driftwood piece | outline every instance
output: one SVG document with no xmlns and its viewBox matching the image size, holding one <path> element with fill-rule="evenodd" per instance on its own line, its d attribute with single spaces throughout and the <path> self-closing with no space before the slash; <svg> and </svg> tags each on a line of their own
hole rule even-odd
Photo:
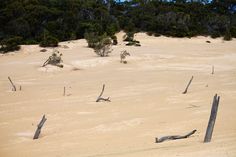
<svg viewBox="0 0 236 157">
<path fill-rule="evenodd" d="M 102 96 L 104 92 L 105 88 L 105 84 L 103 84 L 103 87 L 101 92 L 96 101 L 96 102 L 103 101 L 109 101 L 110 103 L 110 98 L 109 97 L 107 98 L 103 98 Z"/>
<path fill-rule="evenodd" d="M 160 143 L 165 141 L 168 140 L 174 140 L 187 138 L 194 134 L 197 130 L 194 130 L 192 131 L 187 134 L 182 136 L 178 135 L 168 136 L 164 136 L 160 138 L 156 138 L 156 143 Z"/>
<path fill-rule="evenodd" d="M 13 88 L 13 89 L 11 90 L 16 91 L 16 87 L 12 81 L 10 77 L 8 77 L 9 80 Z"/>
<path fill-rule="evenodd" d="M 218 95 L 216 93 L 215 96 L 214 96 L 211 110 L 211 114 L 209 120 L 206 132 L 204 140 L 204 143 L 210 142 L 211 140 L 214 127 L 216 118 L 217 116 L 218 107 L 220 99 L 220 96 L 216 96 Z"/>
<path fill-rule="evenodd" d="M 213 76 L 214 72 L 214 66 L 212 66 L 212 73 L 211 73 Z"/>
<path fill-rule="evenodd" d="M 182 93 L 185 94 L 186 94 L 191 83 L 193 79 L 193 76 L 192 76 L 184 92 Z"/>
<path fill-rule="evenodd" d="M 41 120 L 39 124 L 38 123 L 37 128 L 34 135 L 33 139 L 38 139 L 39 136 L 41 132 L 41 130 L 43 126 L 47 119 L 45 117 L 45 115 L 44 115 Z"/>
</svg>

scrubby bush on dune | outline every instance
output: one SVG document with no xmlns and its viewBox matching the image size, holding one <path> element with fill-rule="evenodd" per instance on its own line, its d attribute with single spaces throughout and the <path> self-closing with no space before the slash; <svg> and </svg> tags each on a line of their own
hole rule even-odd
<svg viewBox="0 0 236 157">
<path fill-rule="evenodd" d="M 84 38 L 87 40 L 88 46 L 88 47 L 93 48 L 95 48 L 98 42 L 101 40 L 102 36 L 99 36 L 97 33 L 93 32 L 87 32 L 84 34 Z"/>
<path fill-rule="evenodd" d="M 112 50 L 111 49 L 112 43 L 113 45 L 111 38 L 106 35 L 107 34 L 99 35 L 98 34 L 93 32 L 88 32 L 90 33 L 86 32 L 84 36 L 88 43 L 88 47 L 93 48 L 95 53 L 99 56 L 103 57 L 108 56 L 109 52 L 110 54 Z"/>
<path fill-rule="evenodd" d="M 112 51 L 111 47 L 112 43 L 111 39 L 108 37 L 104 37 L 102 40 L 97 43 L 94 49 L 94 52 L 98 55 L 102 57 L 105 57 L 109 55 L 109 53 L 113 52 Z"/>
<path fill-rule="evenodd" d="M 52 36 L 48 36 L 46 37 L 40 42 L 40 46 L 43 47 L 57 47 L 58 45 L 58 41 L 59 43 L 58 39 Z"/>
<path fill-rule="evenodd" d="M 126 43 L 126 46 L 141 46 L 140 42 L 136 40 L 134 40 L 134 32 L 127 32 L 125 36 L 124 37 L 124 41 L 127 41 L 129 43 Z"/>
<path fill-rule="evenodd" d="M 10 37 L 12 38 L 5 39 L 1 41 L 1 45 L 0 52 L 2 53 L 6 53 L 10 51 L 15 51 L 20 49 L 20 45 L 22 41 L 22 37 L 16 36 L 14 37 Z"/>
</svg>

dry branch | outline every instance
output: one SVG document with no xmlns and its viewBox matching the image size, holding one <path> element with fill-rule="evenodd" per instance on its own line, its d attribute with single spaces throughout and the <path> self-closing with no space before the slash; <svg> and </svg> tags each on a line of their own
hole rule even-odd
<svg viewBox="0 0 236 157">
<path fill-rule="evenodd" d="M 9 80 L 13 88 L 13 89 L 11 90 L 16 91 L 16 87 L 12 81 L 10 77 L 8 77 Z"/>
<path fill-rule="evenodd" d="M 48 63 L 50 59 L 49 57 L 44 63 L 42 66 L 43 67 L 45 67 Z"/>
<path fill-rule="evenodd" d="M 96 102 L 103 101 L 109 101 L 110 103 L 110 98 L 109 97 L 107 98 L 102 98 L 103 93 L 105 89 L 105 84 L 103 84 L 103 87 L 101 92 L 96 101 Z"/>
<path fill-rule="evenodd" d="M 160 143 L 165 141 L 168 140 L 174 140 L 187 138 L 194 134 L 197 130 L 194 130 L 185 135 L 181 136 L 180 135 L 166 136 L 160 138 L 156 138 L 156 143 Z"/>
<path fill-rule="evenodd" d="M 186 94 L 191 83 L 193 79 L 193 76 L 192 76 L 184 92 L 182 93 L 185 94 Z"/>
<path fill-rule="evenodd" d="M 213 76 L 214 72 L 214 66 L 212 66 L 212 73 L 211 73 Z"/>
<path fill-rule="evenodd" d="M 34 139 L 38 139 L 39 136 L 41 132 L 41 130 L 43 126 L 47 119 L 45 117 L 45 115 L 44 115 L 41 120 L 39 124 L 38 123 L 36 131 L 33 138 Z"/>
<path fill-rule="evenodd" d="M 216 96 L 218 95 L 216 93 L 215 96 L 214 96 L 211 110 L 211 114 L 209 120 L 206 132 L 204 140 L 204 143 L 212 141 L 211 140 L 214 127 L 217 114 L 219 102 L 220 100 L 220 96 Z"/>
</svg>

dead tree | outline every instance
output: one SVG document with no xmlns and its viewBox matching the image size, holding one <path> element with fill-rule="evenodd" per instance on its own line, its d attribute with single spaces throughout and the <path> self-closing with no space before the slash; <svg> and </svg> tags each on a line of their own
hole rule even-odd
<svg viewBox="0 0 236 157">
<path fill-rule="evenodd" d="M 45 115 L 44 115 L 41 120 L 39 124 L 38 123 L 37 128 L 34 135 L 33 139 L 38 139 L 39 136 L 41 132 L 41 130 L 43 126 L 47 119 L 45 117 Z"/>
<path fill-rule="evenodd" d="M 67 95 L 66 94 L 66 87 L 64 85 L 63 96 Z"/>
<path fill-rule="evenodd" d="M 212 73 L 211 73 L 213 76 L 214 72 L 214 66 L 212 66 Z"/>
<path fill-rule="evenodd" d="M 110 103 L 110 98 L 109 97 L 107 98 L 103 98 L 102 96 L 105 89 L 105 84 L 103 84 L 103 87 L 101 92 L 96 101 L 96 102 L 105 101 L 109 101 Z"/>
<path fill-rule="evenodd" d="M 214 96 L 211 110 L 211 114 L 209 120 L 206 132 L 204 140 L 204 143 L 210 142 L 211 140 L 214 127 L 217 114 L 219 102 L 220 100 L 220 96 L 216 96 L 218 95 L 216 93 L 215 96 Z"/>
<path fill-rule="evenodd" d="M 185 94 L 186 94 L 191 83 L 193 79 L 193 76 L 192 76 L 184 92 L 182 93 Z"/>
<path fill-rule="evenodd" d="M 8 77 L 9 80 L 13 88 L 11 89 L 14 91 L 16 91 L 16 87 L 12 81 L 10 77 Z"/>
<path fill-rule="evenodd" d="M 154 142 L 158 143 L 165 142 L 163 141 L 170 140 L 174 140 L 187 138 L 194 134 L 197 130 L 194 130 L 192 131 L 187 134 L 182 136 L 178 135 L 168 136 L 164 136 L 160 138 L 156 138 L 156 141 Z"/>
</svg>

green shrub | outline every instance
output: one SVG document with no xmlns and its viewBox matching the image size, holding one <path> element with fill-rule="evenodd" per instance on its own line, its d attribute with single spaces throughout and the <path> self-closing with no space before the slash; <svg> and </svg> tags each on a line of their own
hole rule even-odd
<svg viewBox="0 0 236 157">
<path fill-rule="evenodd" d="M 232 26 L 230 30 L 230 32 L 232 36 L 232 37 L 236 38 L 236 26 Z"/>
<path fill-rule="evenodd" d="M 111 38 L 106 35 L 107 34 L 99 35 L 97 33 L 91 32 L 86 32 L 84 35 L 84 36 L 88 43 L 88 47 L 93 48 L 95 53 L 100 56 L 103 57 L 108 56 L 109 52 L 110 54 L 112 50 L 111 49 L 111 45 L 113 44 Z M 113 38 L 115 39 L 114 36 Z"/>
<path fill-rule="evenodd" d="M 88 46 L 88 47 L 93 48 L 95 48 L 97 43 L 103 38 L 96 33 L 92 32 L 87 32 L 84 34 L 84 38 L 87 40 Z"/>
<path fill-rule="evenodd" d="M 125 36 L 124 37 L 124 41 L 133 41 L 134 39 L 134 32 L 127 32 Z"/>
<path fill-rule="evenodd" d="M 20 49 L 20 45 L 22 41 L 22 37 L 16 36 L 14 37 L 10 37 L 12 38 L 5 39 L 1 41 L 1 45 L 0 52 L 6 53 L 6 52 L 19 50 Z"/>
<path fill-rule="evenodd" d="M 102 57 L 104 57 L 108 56 L 108 54 L 112 52 L 111 48 L 112 42 L 110 38 L 109 37 L 105 37 L 97 43 L 96 44 L 95 49 L 94 47 L 94 52 L 98 55 Z"/>
<path fill-rule="evenodd" d="M 134 41 L 130 41 L 125 45 L 128 46 L 141 46 L 140 42 L 135 40 Z"/>
<path fill-rule="evenodd" d="M 212 38 L 217 38 L 221 36 L 219 32 L 213 32 L 211 35 Z"/>
<path fill-rule="evenodd" d="M 57 38 L 50 36 L 46 36 L 48 37 L 45 37 L 43 41 L 40 42 L 40 46 L 43 47 L 57 47 L 58 46 L 58 42 L 59 42 Z"/>
<path fill-rule="evenodd" d="M 230 31 L 226 31 L 224 36 L 224 40 L 228 41 L 232 40 L 232 37 Z"/>
</svg>

